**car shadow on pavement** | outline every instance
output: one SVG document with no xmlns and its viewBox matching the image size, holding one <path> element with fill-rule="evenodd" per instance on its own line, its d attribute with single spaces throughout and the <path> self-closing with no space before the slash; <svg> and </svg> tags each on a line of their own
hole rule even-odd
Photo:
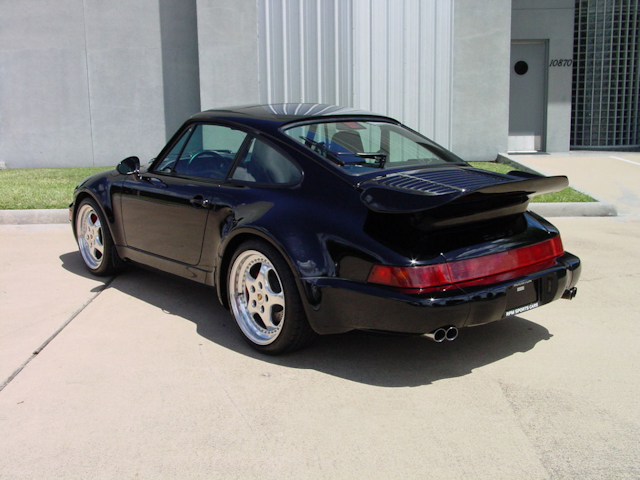
<svg viewBox="0 0 640 480">
<path fill-rule="evenodd" d="M 552 335 L 542 326 L 518 317 L 512 317 L 507 320 L 473 328 L 461 330 L 459 336 L 455 341 L 438 344 L 423 336 L 399 336 L 365 332 L 350 332 L 345 334 L 323 337 L 307 351 L 295 352 L 289 356 L 272 358 L 273 363 L 300 368 L 310 368 L 353 381 L 371 385 L 387 387 L 401 387 L 427 385 L 439 380 L 467 375 L 475 369 L 506 358 L 514 354 L 531 350 L 540 341 L 550 339 Z"/>
<path fill-rule="evenodd" d="M 401 387 L 425 385 L 444 379 L 467 375 L 475 369 L 534 348 L 538 342 L 550 339 L 552 335 L 542 326 L 519 317 L 515 317 L 481 326 L 461 330 L 457 340 L 438 344 L 423 336 L 407 336 L 362 332 L 354 332 L 319 337 L 314 344 L 302 350 L 279 356 L 270 356 L 258 353 L 245 343 L 235 325 L 230 313 L 218 301 L 215 289 L 167 275 L 136 268 L 127 268 L 108 287 L 147 303 L 164 312 L 194 323 L 200 336 L 222 347 L 263 362 L 298 369 L 311 369 L 359 383 L 387 387 Z M 64 268 L 75 272 L 79 254 L 75 252 L 61 256 Z"/>
<path fill-rule="evenodd" d="M 99 277 L 92 274 L 86 268 L 79 252 L 76 251 L 60 255 L 59 259 L 62 261 L 62 265 L 64 269 L 76 275 L 89 279 L 106 283 L 110 277 Z M 98 291 L 102 286 L 93 289 L 92 292 Z"/>
</svg>

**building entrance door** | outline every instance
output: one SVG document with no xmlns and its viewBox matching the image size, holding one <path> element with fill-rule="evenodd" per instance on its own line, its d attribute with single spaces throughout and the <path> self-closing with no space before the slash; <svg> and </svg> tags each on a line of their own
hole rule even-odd
<svg viewBox="0 0 640 480">
<path fill-rule="evenodd" d="M 511 49 L 510 95 L 509 118 L 509 135 L 508 148 L 510 152 L 536 152 L 545 150 L 545 144 L 547 89 L 547 41 L 532 41 L 530 42 L 512 42 Z"/>
</svg>

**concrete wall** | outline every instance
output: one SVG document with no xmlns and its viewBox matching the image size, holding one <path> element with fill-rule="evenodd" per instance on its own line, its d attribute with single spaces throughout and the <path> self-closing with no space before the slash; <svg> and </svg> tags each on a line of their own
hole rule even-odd
<svg viewBox="0 0 640 480">
<path fill-rule="evenodd" d="M 511 22 L 512 40 L 548 40 L 549 50 L 549 60 L 573 58 L 574 6 L 574 0 L 513 0 L 512 23 Z M 546 151 L 553 152 L 569 151 L 570 142 L 571 122 L 572 66 L 550 66 L 548 72 L 547 99 Z"/>
<path fill-rule="evenodd" d="M 195 26 L 195 0 L 176 3 L 169 0 L 113 0 L 106 2 L 99 0 L 22 0 L 18 2 L 0 2 L 0 158 L 9 168 L 113 165 L 126 156 L 137 155 L 144 161 L 156 155 L 165 143 L 165 138 L 184 118 L 199 109 L 197 78 L 197 50 Z"/>
<path fill-rule="evenodd" d="M 507 151 L 508 135 L 509 99 L 510 30 L 511 0 L 456 0 L 454 15 L 452 119 L 452 141 L 451 150 L 466 160 L 494 160 L 499 152 Z"/>
<path fill-rule="evenodd" d="M 113 0 L 106 2 L 99 0 L 84 0 L 84 15 L 89 101 L 93 146 L 93 164 L 98 165 L 112 165 L 128 155 L 138 155 L 143 162 L 156 155 L 164 144 L 165 131 L 163 102 L 162 63 L 159 9 L 157 0 L 141 0 L 133 3 L 128 0 Z"/>
<path fill-rule="evenodd" d="M 259 103 L 260 98 L 258 54 L 257 9 L 256 0 L 197 0 L 197 16 L 201 109 L 205 110 L 217 107 Z"/>
<path fill-rule="evenodd" d="M 550 58 L 572 58 L 573 0 L 474 0 L 407 0 L 400 2 L 390 1 L 357 0 L 332 2 L 339 9 L 305 0 L 88 0 L 23 0 L 0 2 L 0 157 L 10 168 L 51 166 L 112 165 L 124 157 L 137 154 L 144 162 L 157 154 L 165 141 L 187 117 L 199 110 L 230 105 L 257 103 L 267 99 L 299 100 L 313 101 L 308 82 L 300 81 L 298 93 L 268 96 L 277 75 L 268 78 L 258 33 L 271 34 L 271 49 L 277 49 L 279 34 L 289 56 L 283 56 L 284 82 L 315 73 L 311 67 L 296 72 L 290 56 L 307 52 L 297 47 L 295 17 L 309 28 L 321 26 L 318 48 L 330 48 L 334 56 L 316 60 L 335 80 L 336 102 L 386 112 L 433 137 L 467 160 L 489 160 L 508 149 L 510 39 L 549 39 Z M 569 149 L 571 85 L 571 67 L 550 67 L 547 120 L 547 150 L 561 151 Z M 349 5 L 354 14 L 351 44 L 339 23 Z M 268 32 L 281 12 L 289 31 Z M 313 34 L 306 32 L 303 40 L 308 51 Z M 334 12 L 311 17 L 314 10 Z M 329 46 L 323 44 L 326 37 L 334 39 Z M 342 52 L 346 44 L 353 52 Z M 270 68 L 280 68 L 277 61 Z"/>
<path fill-rule="evenodd" d="M 24 167 L 93 164 L 85 39 L 84 16 L 81 0 L 62 0 L 55 2 L 26 0 L 18 2 L 0 2 L 0 161 L 4 161 L 9 168 Z"/>
<path fill-rule="evenodd" d="M 200 111 L 200 82 L 198 48 L 198 34 L 196 0 L 159 0 L 160 25 L 162 57 L 164 113 L 166 136 L 168 140 L 187 118 Z"/>
</svg>

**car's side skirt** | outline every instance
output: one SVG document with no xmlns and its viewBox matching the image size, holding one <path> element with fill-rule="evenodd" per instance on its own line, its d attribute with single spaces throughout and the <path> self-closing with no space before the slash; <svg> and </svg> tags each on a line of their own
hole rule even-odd
<svg viewBox="0 0 640 480">
<path fill-rule="evenodd" d="M 132 248 L 124 246 L 117 246 L 117 250 L 120 258 L 157 270 L 168 273 L 204 284 L 211 284 L 211 280 L 212 276 L 210 271 L 203 270 L 191 265 L 181 263 Z"/>
</svg>

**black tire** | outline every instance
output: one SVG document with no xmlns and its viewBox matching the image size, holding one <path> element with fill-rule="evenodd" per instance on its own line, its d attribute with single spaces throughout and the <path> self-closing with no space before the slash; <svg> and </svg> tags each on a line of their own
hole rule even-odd
<svg viewBox="0 0 640 480">
<path fill-rule="evenodd" d="M 315 339 L 316 334 L 311 328 L 306 317 L 294 278 L 288 265 L 276 249 L 263 241 L 253 240 L 244 243 L 236 250 L 231 260 L 227 274 L 227 287 L 230 310 L 243 337 L 254 349 L 267 354 L 278 354 L 303 348 Z"/>
<path fill-rule="evenodd" d="M 115 252 L 114 245 L 107 223 L 102 211 L 94 200 L 87 197 L 82 200 L 77 207 L 74 221 L 75 225 L 76 239 L 85 267 L 93 274 L 97 276 L 110 276 L 117 272 L 119 263 Z"/>
</svg>

